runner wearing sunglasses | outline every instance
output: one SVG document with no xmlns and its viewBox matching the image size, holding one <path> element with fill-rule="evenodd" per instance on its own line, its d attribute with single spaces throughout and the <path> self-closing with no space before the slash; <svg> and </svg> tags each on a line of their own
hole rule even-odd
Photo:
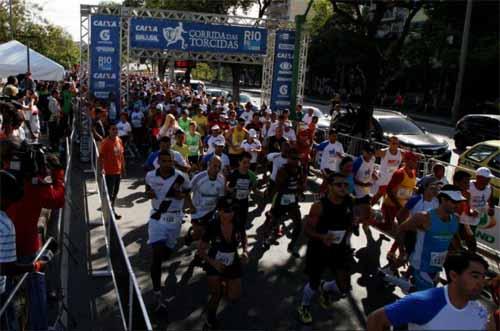
<svg viewBox="0 0 500 331">
<path fill-rule="evenodd" d="M 320 305 L 325 309 L 331 309 L 333 305 L 333 296 L 346 293 L 350 290 L 350 263 L 352 259 L 352 252 L 349 245 L 349 238 L 355 224 L 354 217 L 353 200 L 348 193 L 349 182 L 346 177 L 339 173 L 332 173 L 327 177 L 328 189 L 328 195 L 312 205 L 304 229 L 305 233 L 309 238 L 306 256 L 306 273 L 310 280 L 304 285 L 302 300 L 298 308 L 299 320 L 304 324 L 312 324 L 312 318 L 310 307 L 313 296 L 319 291 Z M 327 281 L 322 281 L 321 278 L 327 267 L 333 272 L 335 280 Z"/>
</svg>

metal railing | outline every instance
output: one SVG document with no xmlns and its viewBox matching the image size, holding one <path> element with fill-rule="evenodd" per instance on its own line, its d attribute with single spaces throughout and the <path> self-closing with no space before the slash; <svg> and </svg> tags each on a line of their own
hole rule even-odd
<svg viewBox="0 0 500 331">
<path fill-rule="evenodd" d="M 92 147 L 90 151 L 90 159 L 91 165 L 97 184 L 97 188 L 101 203 L 102 221 L 105 228 L 105 241 L 109 268 L 116 292 L 118 304 L 123 324 L 124 330 L 152 330 L 150 319 L 143 300 L 141 291 L 139 287 L 120 233 L 110 201 L 104 176 L 98 163 L 99 153 L 96 141 L 91 137 Z"/>
</svg>

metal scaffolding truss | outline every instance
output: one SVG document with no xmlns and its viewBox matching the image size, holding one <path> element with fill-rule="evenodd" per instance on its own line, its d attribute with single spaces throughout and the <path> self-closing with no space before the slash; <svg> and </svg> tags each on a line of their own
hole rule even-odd
<svg viewBox="0 0 500 331">
<path fill-rule="evenodd" d="M 268 105 L 270 104 L 273 76 L 274 62 L 275 52 L 276 30 L 269 30 L 267 38 L 267 53 L 265 58 L 263 62 L 262 76 L 261 97 L 261 101 L 266 103 Z"/>
<path fill-rule="evenodd" d="M 249 26 L 267 28 L 273 26 L 282 29 L 294 29 L 295 26 L 293 22 L 281 20 L 256 18 L 241 16 L 232 16 L 208 13 L 186 12 L 182 11 L 155 9 L 122 7 L 122 15 L 132 17 L 145 17 L 162 19 L 183 20 L 201 23 L 207 23 L 212 24 Z"/>
<path fill-rule="evenodd" d="M 297 85 L 298 83 L 297 90 L 297 104 L 302 104 L 303 103 L 305 84 L 306 75 L 307 67 L 307 61 L 308 51 L 310 40 L 310 34 L 306 31 L 302 33 L 302 37 L 300 50 L 299 61 L 299 75 Z"/>
<path fill-rule="evenodd" d="M 178 11 L 168 10 L 111 6 L 81 5 L 80 32 L 80 59 L 83 81 L 88 87 L 88 76 L 83 73 L 88 73 L 89 58 L 90 32 L 89 26 L 91 15 L 112 15 L 121 17 L 121 36 L 120 47 L 121 57 L 120 63 L 122 81 L 121 92 L 128 102 L 129 82 L 128 75 L 130 61 L 144 59 L 183 59 L 204 62 L 237 63 L 263 66 L 261 99 L 269 105 L 271 94 L 274 64 L 276 31 L 281 29 L 294 30 L 295 26 L 294 22 L 282 20 L 253 18 L 249 17 Z M 163 50 L 134 49 L 130 47 L 129 34 L 130 21 L 131 17 L 136 17 L 192 21 L 192 22 L 238 26 L 248 26 L 266 28 L 268 32 L 267 39 L 267 53 L 263 55 L 227 54 L 221 53 L 169 51 Z M 298 98 L 301 102 L 303 97 L 307 55 L 307 46 L 309 42 L 309 35 L 304 32 L 302 42 L 302 50 L 300 56 L 299 67 Z"/>
</svg>

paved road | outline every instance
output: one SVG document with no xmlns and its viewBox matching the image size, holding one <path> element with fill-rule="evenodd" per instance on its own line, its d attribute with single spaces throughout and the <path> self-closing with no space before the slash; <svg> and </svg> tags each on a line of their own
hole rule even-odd
<svg viewBox="0 0 500 331">
<path fill-rule="evenodd" d="M 306 240 L 302 238 L 300 253 L 301 258 L 295 259 L 285 250 L 289 240 L 286 236 L 279 240 L 280 244 L 265 251 L 256 240 L 256 232 L 264 220 L 264 211 L 269 209 L 269 204 L 264 208 L 254 205 L 250 209 L 251 228 L 248 230 L 251 261 L 244 269 L 243 284 L 243 297 L 237 305 L 220 304 L 220 317 L 223 323 L 222 328 L 228 330 L 256 329 L 277 330 L 303 329 L 321 329 L 356 330 L 364 328 L 365 315 L 384 304 L 392 301 L 401 293 L 385 286 L 376 275 L 377 267 L 386 263 L 385 257 L 390 241 L 384 239 L 376 230 L 372 230 L 368 239 L 363 233 L 358 237 L 353 237 L 352 244 L 357 250 L 355 272 L 352 278 L 353 291 L 350 297 L 337 302 L 333 311 L 325 312 L 317 304 L 314 308 L 315 323 L 310 327 L 306 328 L 297 323 L 295 309 L 300 299 L 301 290 L 306 279 L 303 273 Z M 169 316 L 151 314 L 155 328 L 162 328 L 191 330 L 201 328 L 203 309 L 207 298 L 206 279 L 203 270 L 190 265 L 195 249 L 194 245 L 190 247 L 181 247 L 169 262 L 164 263 L 163 268 L 164 279 L 169 301 Z M 152 304 L 152 287 L 149 275 L 149 265 L 151 257 L 151 251 L 147 244 L 147 230 L 146 221 L 150 205 L 144 198 L 143 173 L 138 162 L 130 162 L 129 169 L 133 171 L 122 183 L 116 208 L 124 217 L 118 222 L 123 239 L 147 305 L 151 310 Z M 313 194 L 310 190 L 306 192 L 306 201 L 300 204 L 303 216 L 307 213 L 313 200 Z M 183 234 L 189 228 L 189 221 L 183 225 Z M 317 185 L 313 180 L 310 186 L 314 191 Z"/>
</svg>

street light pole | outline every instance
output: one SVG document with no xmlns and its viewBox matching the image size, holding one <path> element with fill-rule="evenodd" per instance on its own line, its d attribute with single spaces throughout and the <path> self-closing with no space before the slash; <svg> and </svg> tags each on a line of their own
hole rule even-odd
<svg viewBox="0 0 500 331">
<path fill-rule="evenodd" d="M 468 43 L 470 27 L 471 16 L 472 6 L 473 0 L 467 0 L 467 4 L 463 31 L 461 49 L 459 63 L 459 71 L 456 86 L 453 104 L 452 109 L 452 117 L 454 122 L 458 121 L 460 114 L 460 104 L 462 91 L 463 81 L 465 70 L 466 61 L 468 50 Z"/>
<path fill-rule="evenodd" d="M 295 18 L 296 29 L 295 32 L 295 44 L 293 58 L 292 82 L 291 91 L 290 116 L 293 121 L 296 116 L 297 94 L 298 90 L 299 68 L 301 49 L 302 30 L 306 20 L 306 17 L 311 7 L 314 0 L 310 0 L 307 7 L 306 12 L 302 15 L 296 15 Z"/>
<path fill-rule="evenodd" d="M 30 72 L 30 52 L 29 41 L 28 41 L 26 46 L 27 50 L 27 72 Z"/>
</svg>

